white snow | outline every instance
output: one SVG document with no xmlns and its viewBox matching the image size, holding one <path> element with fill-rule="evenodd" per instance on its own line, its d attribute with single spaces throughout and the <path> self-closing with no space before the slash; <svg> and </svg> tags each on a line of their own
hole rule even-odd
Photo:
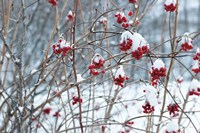
<svg viewBox="0 0 200 133">
<path fill-rule="evenodd" d="M 183 44 L 187 42 L 189 46 L 190 44 L 192 47 L 192 38 L 190 37 L 188 32 L 184 33 L 184 35 L 182 37 L 180 42 L 179 43 L 179 44 Z"/>
<path fill-rule="evenodd" d="M 97 54 L 99 53 L 95 54 L 92 60 L 93 61 L 97 63 L 99 63 L 99 60 L 102 59 L 103 61 L 103 57 L 99 54 Z"/>
<path fill-rule="evenodd" d="M 166 127 L 168 129 L 165 129 L 169 132 L 173 132 L 174 130 L 176 133 L 179 129 L 179 127 L 178 123 L 173 120 L 169 121 L 169 122 Z"/>
<path fill-rule="evenodd" d="M 106 22 L 107 20 L 107 18 L 103 16 L 100 18 L 100 22 Z"/>
<path fill-rule="evenodd" d="M 134 32 L 133 35 L 130 31 L 126 31 L 122 33 L 120 42 L 127 41 L 127 39 L 131 39 L 133 41 L 132 50 L 133 51 L 137 50 L 139 46 L 140 47 L 145 46 L 149 46 L 148 42 L 145 40 L 141 34 Z"/>
<path fill-rule="evenodd" d="M 189 90 L 193 90 L 197 91 L 198 88 L 200 88 L 200 83 L 197 79 L 193 79 L 190 85 Z"/>
<path fill-rule="evenodd" d="M 81 75 L 82 74 L 77 74 L 77 82 L 80 82 L 84 80 Z"/>
<path fill-rule="evenodd" d="M 34 69 L 31 71 L 31 75 L 37 72 L 39 70 Z"/>
<path fill-rule="evenodd" d="M 68 16 L 72 16 L 73 14 L 71 10 L 68 12 Z"/>
<path fill-rule="evenodd" d="M 123 78 L 125 75 L 125 74 L 122 64 L 121 66 L 120 64 L 119 69 L 117 69 L 117 71 L 115 75 L 115 78 L 118 78 L 120 74 Z"/>
<path fill-rule="evenodd" d="M 11 56 L 7 51 L 5 55 L 7 58 L 10 58 Z"/>
<path fill-rule="evenodd" d="M 164 68 L 165 66 L 164 62 L 160 59 L 156 59 L 156 61 L 154 62 L 152 67 L 160 69 L 160 68 Z"/>
<path fill-rule="evenodd" d="M 157 92 L 156 88 L 152 87 L 154 86 L 148 85 L 146 87 L 146 98 L 149 103 L 153 106 L 154 106 L 158 105 Z"/>
<path fill-rule="evenodd" d="M 22 113 L 24 108 L 24 107 L 19 106 L 18 108 L 20 113 Z"/>
<path fill-rule="evenodd" d="M 194 60 L 194 65 L 193 63 L 192 69 L 198 69 L 200 66 L 200 62 L 198 60 Z"/>
<path fill-rule="evenodd" d="M 196 53 L 196 54 L 200 53 L 200 48 L 198 46 Z"/>
<path fill-rule="evenodd" d="M 149 46 L 148 42 L 145 40 L 141 34 L 134 32 L 136 33 L 132 33 L 134 34 L 131 36 L 132 41 L 133 39 L 132 51 L 134 51 L 138 49 L 138 47 L 147 46 Z"/>
<path fill-rule="evenodd" d="M 127 31 L 126 31 L 122 33 L 120 42 L 122 43 L 124 41 L 128 41 L 126 40 L 133 37 L 131 36 L 133 36 L 131 32 Z"/>
</svg>

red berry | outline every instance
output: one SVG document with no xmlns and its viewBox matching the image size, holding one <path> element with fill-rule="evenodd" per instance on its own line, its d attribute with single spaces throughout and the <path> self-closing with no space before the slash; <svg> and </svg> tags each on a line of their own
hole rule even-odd
<svg viewBox="0 0 200 133">
<path fill-rule="evenodd" d="M 132 10 L 131 12 L 130 10 L 128 13 L 128 16 L 132 16 L 133 14 Z"/>
</svg>

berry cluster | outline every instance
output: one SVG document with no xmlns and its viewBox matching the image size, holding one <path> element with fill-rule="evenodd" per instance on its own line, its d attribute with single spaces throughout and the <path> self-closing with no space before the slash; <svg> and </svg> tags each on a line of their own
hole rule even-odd
<svg viewBox="0 0 200 133">
<path fill-rule="evenodd" d="M 200 48 L 197 48 L 197 51 L 193 58 L 194 62 L 194 64 L 192 68 L 192 71 L 197 74 L 198 73 L 200 73 Z"/>
<path fill-rule="evenodd" d="M 146 104 L 141 107 L 144 109 L 143 112 L 144 113 L 148 114 L 153 112 L 154 110 L 154 106 L 151 106 L 149 102 L 146 101 L 145 103 Z"/>
<path fill-rule="evenodd" d="M 131 25 L 129 24 L 126 17 L 123 12 L 118 12 L 115 14 L 116 20 L 117 18 L 116 22 L 123 25 L 122 26 L 122 27 L 127 28 Z"/>
<path fill-rule="evenodd" d="M 74 15 L 71 10 L 68 12 L 67 19 L 67 21 L 73 21 L 74 19 Z"/>
<path fill-rule="evenodd" d="M 166 68 L 161 67 L 160 69 L 152 67 L 152 70 L 150 74 L 151 74 L 152 80 L 153 81 L 159 79 L 161 77 L 165 77 L 166 75 Z"/>
<path fill-rule="evenodd" d="M 48 0 L 48 2 L 54 6 L 57 6 L 58 2 L 58 0 Z"/>
<path fill-rule="evenodd" d="M 130 126 L 134 124 L 134 122 L 133 121 L 129 121 L 124 123 L 126 124 L 124 125 Z"/>
<path fill-rule="evenodd" d="M 123 42 L 120 43 L 120 50 L 125 51 L 125 52 L 129 50 L 130 49 L 131 49 L 133 41 L 132 40 L 128 38 L 128 39 L 123 41 Z"/>
<path fill-rule="evenodd" d="M 125 85 L 123 85 L 126 79 L 127 80 L 130 78 L 126 77 L 122 77 L 120 74 L 119 76 L 114 78 L 114 81 L 115 85 L 118 85 L 122 87 Z"/>
<path fill-rule="evenodd" d="M 149 47 L 147 46 L 141 46 L 143 47 L 138 47 L 137 50 L 133 51 L 132 52 L 132 57 L 136 59 L 137 60 L 141 59 L 143 54 L 147 54 L 149 51 Z"/>
<path fill-rule="evenodd" d="M 187 51 L 192 49 L 194 47 L 187 42 L 183 43 L 181 46 L 182 50 Z"/>
<path fill-rule="evenodd" d="M 82 103 L 83 102 L 82 98 L 74 96 L 73 96 L 72 100 L 73 98 L 72 105 L 74 105 L 78 103 Z"/>
<path fill-rule="evenodd" d="M 182 83 L 183 81 L 183 77 L 180 76 L 176 79 L 178 83 Z"/>
<path fill-rule="evenodd" d="M 174 12 L 176 9 L 176 0 L 166 0 L 165 4 L 164 5 L 165 10 L 168 12 Z"/>
<path fill-rule="evenodd" d="M 56 111 L 53 115 L 53 117 L 57 117 L 57 118 L 61 116 L 59 112 L 60 111 Z"/>
<path fill-rule="evenodd" d="M 141 59 L 143 54 L 147 54 L 149 51 L 149 45 L 147 41 L 143 38 L 143 36 L 138 33 L 133 33 L 132 38 L 133 42 L 132 51 L 132 57 L 138 60 Z"/>
<path fill-rule="evenodd" d="M 43 114 L 49 115 L 52 109 L 49 107 L 46 108 L 42 110 Z"/>
<path fill-rule="evenodd" d="M 189 33 L 185 33 L 181 39 L 181 41 L 179 42 L 181 45 L 181 49 L 185 51 L 188 51 L 192 49 L 193 47 L 192 42 L 193 42 L 192 38 L 189 37 Z"/>
<path fill-rule="evenodd" d="M 101 17 L 99 23 L 100 21 L 100 24 L 106 25 L 107 23 L 107 18 L 105 17 Z"/>
<path fill-rule="evenodd" d="M 98 75 L 99 75 L 100 72 L 99 71 L 100 69 L 101 71 L 101 73 L 105 73 L 105 70 L 102 70 L 101 69 L 102 67 L 103 69 L 104 65 L 105 62 L 103 58 L 100 54 L 95 54 L 92 60 L 92 62 L 90 66 L 88 67 L 90 70 L 90 74 L 95 75 L 93 76 Z"/>
<path fill-rule="evenodd" d="M 172 113 L 174 117 L 175 116 L 179 113 L 175 113 L 180 111 L 179 110 L 178 104 L 174 103 L 175 104 L 170 104 L 167 106 L 170 116 Z"/>
<path fill-rule="evenodd" d="M 49 115 L 52 109 L 53 108 L 48 107 L 46 109 L 45 107 L 42 111 L 44 115 Z M 53 116 L 54 117 L 60 117 L 61 116 L 59 112 L 60 111 L 58 111 L 54 113 Z"/>
<path fill-rule="evenodd" d="M 151 77 L 151 81 L 153 86 L 157 84 L 157 82 L 161 77 L 165 77 L 166 75 L 166 69 L 164 63 L 163 64 L 162 60 L 158 59 L 153 63 L 150 73 Z"/>
<path fill-rule="evenodd" d="M 117 85 L 123 87 L 124 85 L 125 80 L 129 80 L 128 79 L 127 75 L 126 77 L 122 66 L 120 66 L 116 73 L 115 78 L 114 76 L 114 81 L 115 85 Z"/>
<path fill-rule="evenodd" d="M 72 49 L 71 48 L 70 46 L 66 41 L 62 35 L 61 35 L 56 43 L 52 45 L 53 53 L 56 54 L 61 54 L 61 52 L 63 56 L 66 56 L 68 51 Z"/>
</svg>

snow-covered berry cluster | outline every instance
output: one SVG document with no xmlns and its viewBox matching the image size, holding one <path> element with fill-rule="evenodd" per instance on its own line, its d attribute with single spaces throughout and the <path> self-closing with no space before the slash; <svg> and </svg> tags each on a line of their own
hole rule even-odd
<svg viewBox="0 0 200 133">
<path fill-rule="evenodd" d="M 182 83 L 183 82 L 183 78 L 184 77 L 180 76 L 175 80 L 179 83 Z"/>
<path fill-rule="evenodd" d="M 155 86 L 153 85 L 157 85 L 157 81 L 162 77 L 165 77 L 166 75 L 166 70 L 165 65 L 161 59 L 157 59 L 153 64 L 150 71 L 152 85 Z"/>
<path fill-rule="evenodd" d="M 155 110 L 155 106 L 159 105 L 158 104 L 158 100 L 157 97 L 158 99 L 158 94 L 156 88 L 151 85 L 147 85 L 143 88 L 146 88 L 142 91 L 145 93 L 145 97 L 146 97 L 145 103 L 142 107 L 143 109 L 143 113 L 144 113 L 148 114 L 153 112 Z"/>
<path fill-rule="evenodd" d="M 192 71 L 197 74 L 198 73 L 200 73 L 200 48 L 197 48 L 197 51 L 193 58 L 194 61 L 194 65 L 192 67 Z"/>
<path fill-rule="evenodd" d="M 174 122 L 172 119 L 171 122 L 170 120 L 166 126 L 166 128 L 165 133 L 180 133 L 181 132 L 178 124 L 176 123 L 178 122 Z"/>
<path fill-rule="evenodd" d="M 56 54 L 63 54 L 61 55 L 66 56 L 68 51 L 71 50 L 71 47 L 68 42 L 64 39 L 63 35 L 60 35 L 60 36 L 58 40 L 55 44 L 52 45 L 53 53 Z"/>
<path fill-rule="evenodd" d="M 48 2 L 54 6 L 57 6 L 58 2 L 58 0 L 48 0 Z"/>
<path fill-rule="evenodd" d="M 197 79 L 193 79 L 190 85 L 189 90 L 189 95 L 192 96 L 193 95 L 200 96 L 200 83 Z"/>
<path fill-rule="evenodd" d="M 119 46 L 120 44 L 120 50 L 125 51 L 125 52 L 129 50 L 130 49 L 131 49 L 133 42 L 133 40 L 131 38 L 132 34 L 128 31 L 126 31 L 122 33 L 120 42 Z"/>
<path fill-rule="evenodd" d="M 142 55 L 147 54 L 149 51 L 149 45 L 147 41 L 138 33 L 136 33 L 136 32 L 132 34 L 131 32 L 127 31 L 126 31 L 122 33 L 121 37 L 120 46 L 120 50 L 125 51 L 125 52 L 129 50 L 130 49 L 132 49 L 132 57 L 138 60 L 142 58 Z"/>
<path fill-rule="evenodd" d="M 82 103 L 83 102 L 82 98 L 74 96 L 73 95 L 72 101 L 73 99 L 72 104 L 73 105 L 74 105 L 78 103 Z"/>
<path fill-rule="evenodd" d="M 101 68 L 105 67 L 104 66 L 105 62 L 103 58 L 100 54 L 95 54 L 92 60 L 92 62 L 90 66 L 88 67 L 90 71 L 90 74 L 95 75 L 93 76 L 98 75 L 100 74 L 98 73 L 105 73 L 105 70 Z"/>
<path fill-rule="evenodd" d="M 115 86 L 116 85 L 123 87 L 124 85 L 125 80 L 128 80 L 128 78 L 129 77 L 125 76 L 125 72 L 124 71 L 123 66 L 120 66 L 119 69 L 117 69 L 114 79 Z"/>
<path fill-rule="evenodd" d="M 193 40 L 192 39 L 189 35 L 189 33 L 185 33 L 181 38 L 181 39 L 179 43 L 181 45 L 181 49 L 185 51 L 189 51 L 189 50 L 193 49 L 193 45 L 192 44 Z"/>
<path fill-rule="evenodd" d="M 115 14 L 116 20 L 116 22 L 123 25 L 122 26 L 122 27 L 127 28 L 131 25 L 129 24 L 127 19 L 123 12 L 118 12 Z"/>
<path fill-rule="evenodd" d="M 99 21 L 101 23 L 99 24 L 106 25 L 107 23 L 107 18 L 103 16 L 102 16 Z"/>
<path fill-rule="evenodd" d="M 167 106 L 167 107 L 170 115 L 175 116 L 177 116 L 179 111 L 180 111 L 179 108 L 178 104 L 174 103 L 172 103 Z"/>
<path fill-rule="evenodd" d="M 174 12 L 176 9 L 176 0 L 166 0 L 164 6 L 165 10 L 168 12 Z"/>
<path fill-rule="evenodd" d="M 138 33 L 134 33 L 132 37 L 133 42 L 132 51 L 132 57 L 136 59 L 137 60 L 141 59 L 143 55 L 148 53 L 149 51 L 149 45 L 147 41 Z"/>
<path fill-rule="evenodd" d="M 67 21 L 71 21 L 71 23 L 74 19 L 74 15 L 72 11 L 70 10 L 67 15 L 67 19 L 66 17 Z"/>
</svg>

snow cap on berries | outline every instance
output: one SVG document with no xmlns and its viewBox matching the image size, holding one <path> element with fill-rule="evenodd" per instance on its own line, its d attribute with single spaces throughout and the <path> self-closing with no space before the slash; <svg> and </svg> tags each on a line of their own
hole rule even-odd
<svg viewBox="0 0 200 133">
<path fill-rule="evenodd" d="M 144 54 L 147 54 L 149 51 L 149 45 L 147 41 L 141 36 L 143 35 L 139 35 L 141 34 L 135 32 L 135 34 L 134 32 L 131 38 L 133 40 L 132 51 L 132 57 L 136 59 L 136 60 L 140 60 L 138 59 L 142 58 L 143 53 Z"/>
<path fill-rule="evenodd" d="M 195 95 L 200 96 L 200 83 L 197 79 L 193 79 L 190 85 L 189 90 L 189 95 Z"/>
<path fill-rule="evenodd" d="M 196 53 L 193 58 L 193 60 L 200 60 L 200 48 L 198 46 Z"/>
<path fill-rule="evenodd" d="M 147 100 L 150 104 L 150 105 L 154 106 L 158 105 L 157 92 L 156 88 L 150 85 L 147 85 L 145 89 L 146 89 L 146 102 Z"/>
<path fill-rule="evenodd" d="M 100 61 L 104 61 L 103 57 L 99 54 L 98 53 L 94 55 L 93 60 L 92 58 L 93 63 L 100 63 Z"/>
<path fill-rule="evenodd" d="M 103 25 L 107 24 L 107 18 L 103 16 L 101 17 L 99 22 L 101 23 L 99 24 L 105 24 Z"/>
<path fill-rule="evenodd" d="M 198 90 L 199 87 L 200 89 L 200 83 L 197 79 L 193 79 L 191 83 L 189 88 L 191 89 L 189 90 L 194 90 L 192 89 L 197 90 Z"/>
<path fill-rule="evenodd" d="M 73 21 L 74 19 L 74 15 L 71 10 L 70 10 L 67 15 L 67 19 L 66 17 L 67 21 Z"/>
<path fill-rule="evenodd" d="M 102 70 L 102 69 L 104 66 L 105 61 L 104 61 L 103 57 L 99 54 L 95 54 L 93 58 L 92 59 L 91 65 L 88 67 L 90 70 L 90 74 L 95 75 L 99 75 L 101 69 L 101 74 L 102 73 L 105 73 L 105 70 Z"/>
<path fill-rule="evenodd" d="M 160 69 L 161 68 L 165 68 L 165 64 L 164 63 L 161 59 L 157 59 L 153 64 L 152 67 L 155 68 Z"/>
<path fill-rule="evenodd" d="M 120 64 L 119 69 L 117 69 L 115 76 L 115 78 L 117 78 L 121 75 L 123 78 L 125 75 L 125 74 L 122 64 L 121 66 Z"/>
<path fill-rule="evenodd" d="M 185 51 L 188 51 L 192 49 L 193 47 L 192 43 L 193 41 L 191 37 L 190 38 L 189 33 L 186 32 L 182 37 L 180 42 L 178 43 L 181 45 L 181 49 Z"/>
<path fill-rule="evenodd" d="M 173 121 L 172 119 L 171 122 L 170 120 L 166 126 L 166 133 L 180 133 L 180 129 L 178 123 Z"/>
<path fill-rule="evenodd" d="M 192 67 L 192 71 L 197 74 L 198 73 L 200 72 L 200 60 L 194 60 L 194 65 Z"/>
<path fill-rule="evenodd" d="M 125 76 L 125 74 L 122 64 L 121 66 L 120 64 L 119 69 L 117 69 L 114 79 L 114 81 L 115 85 L 119 85 L 119 86 L 123 87 L 124 85 L 125 80 L 128 80 L 128 77 Z"/>
<path fill-rule="evenodd" d="M 52 45 L 52 47 L 54 54 L 61 54 L 61 52 L 63 56 L 66 56 L 67 52 L 72 49 L 71 48 L 71 47 L 68 42 L 64 39 L 63 34 L 61 34 L 58 39 L 56 43 Z"/>
<path fill-rule="evenodd" d="M 131 39 L 133 40 L 133 41 L 132 51 L 134 51 L 138 49 L 138 47 L 146 46 L 149 47 L 149 45 L 147 41 L 145 40 L 141 34 L 135 32 L 135 34 L 134 32 Z"/>
<path fill-rule="evenodd" d="M 126 31 L 122 33 L 120 42 L 127 41 L 127 39 L 131 39 L 133 35 L 132 34 L 130 31 Z"/>
<path fill-rule="evenodd" d="M 132 34 L 128 31 L 126 31 L 122 33 L 120 43 L 120 50 L 124 51 L 128 51 L 130 48 L 131 50 L 131 48 L 133 41 L 131 38 Z"/>
</svg>

